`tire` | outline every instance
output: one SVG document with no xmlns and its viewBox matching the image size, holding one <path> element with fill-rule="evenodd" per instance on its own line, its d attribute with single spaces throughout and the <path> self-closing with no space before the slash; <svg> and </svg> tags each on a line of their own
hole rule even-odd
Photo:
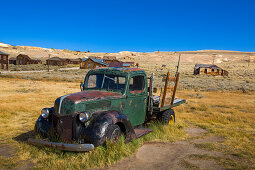
<svg viewBox="0 0 255 170">
<path fill-rule="evenodd" d="M 107 139 L 114 143 L 118 142 L 121 136 L 121 130 L 119 126 L 115 124 L 112 124 L 108 126 L 106 133 L 106 139 Z"/>
<path fill-rule="evenodd" d="M 175 115 L 174 110 L 171 109 L 167 110 L 163 111 L 165 112 L 160 113 L 159 112 L 158 119 L 162 124 L 167 125 L 173 125 L 175 122 Z"/>
</svg>

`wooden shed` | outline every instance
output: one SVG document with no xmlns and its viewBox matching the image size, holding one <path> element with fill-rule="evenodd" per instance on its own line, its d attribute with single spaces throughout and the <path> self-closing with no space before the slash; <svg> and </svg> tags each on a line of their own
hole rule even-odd
<svg viewBox="0 0 255 170">
<path fill-rule="evenodd" d="M 16 65 L 16 57 L 13 57 L 9 58 L 9 64 L 13 64 Z"/>
<path fill-rule="evenodd" d="M 57 57 L 53 57 L 46 60 L 46 62 L 47 65 L 60 66 L 69 64 L 67 63 L 69 62 L 65 59 L 64 59 Z"/>
<path fill-rule="evenodd" d="M 228 71 L 225 70 L 221 68 L 216 65 L 206 64 L 196 64 L 194 68 L 194 75 L 200 74 L 203 75 L 213 75 L 218 76 L 216 75 L 224 76 L 228 76 Z"/>
<path fill-rule="evenodd" d="M 8 57 L 10 55 L 3 52 L 0 51 L 0 69 L 7 70 L 8 70 Z"/>
<path fill-rule="evenodd" d="M 30 63 L 28 62 L 32 59 L 27 55 L 23 54 L 19 54 L 16 59 L 16 64 L 19 65 L 26 65 Z"/>
<path fill-rule="evenodd" d="M 70 64 L 72 64 L 76 65 L 80 64 L 82 59 L 80 58 L 76 58 L 78 59 L 70 59 Z"/>
<path fill-rule="evenodd" d="M 80 69 L 91 69 L 99 67 L 105 67 L 109 65 L 103 61 L 105 60 L 101 59 L 91 58 L 86 58 L 85 60 L 84 58 L 80 64 Z"/>
</svg>

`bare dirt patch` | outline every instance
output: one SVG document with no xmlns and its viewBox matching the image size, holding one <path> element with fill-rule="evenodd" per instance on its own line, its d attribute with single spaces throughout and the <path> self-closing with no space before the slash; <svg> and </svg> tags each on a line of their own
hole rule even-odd
<svg viewBox="0 0 255 170">
<path fill-rule="evenodd" d="M 16 154 L 16 150 L 14 146 L 12 146 L 5 144 L 0 144 L 0 156 L 4 157 L 2 158 L 7 158 L 12 157 Z"/>
<path fill-rule="evenodd" d="M 202 136 L 200 135 L 208 132 L 204 129 L 196 127 L 191 127 L 186 129 L 185 130 L 185 131 L 188 135 L 196 137 L 197 136 Z"/>
<path fill-rule="evenodd" d="M 206 143 L 216 143 L 221 142 L 225 139 L 223 137 L 215 135 L 213 135 L 203 138 L 196 139 L 191 142 L 193 142 L 197 144 Z"/>
<path fill-rule="evenodd" d="M 180 141 L 172 143 L 149 143 L 145 144 L 140 148 L 138 149 L 137 153 L 129 158 L 126 158 L 110 167 L 106 169 L 225 169 L 219 165 L 213 160 L 207 160 L 193 159 L 188 157 L 191 155 L 205 155 L 217 157 L 222 157 L 225 155 L 219 152 L 207 151 L 196 147 L 192 142 L 186 141 Z M 186 129 L 186 132 L 192 137 L 198 137 L 207 132 L 207 131 L 201 128 L 195 127 Z M 204 139 L 196 139 L 195 142 L 217 142 L 223 140 L 217 136 L 210 136 Z"/>
</svg>

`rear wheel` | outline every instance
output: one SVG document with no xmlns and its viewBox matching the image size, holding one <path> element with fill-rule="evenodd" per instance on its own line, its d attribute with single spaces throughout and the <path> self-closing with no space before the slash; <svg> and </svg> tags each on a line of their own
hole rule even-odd
<svg viewBox="0 0 255 170">
<path fill-rule="evenodd" d="M 119 141 L 119 140 L 121 136 L 121 130 L 119 126 L 115 124 L 112 124 L 108 126 L 106 133 L 106 139 L 107 139 L 114 143 Z"/>
<path fill-rule="evenodd" d="M 159 114 L 158 119 L 161 123 L 167 125 L 167 124 L 172 125 L 175 123 L 175 115 L 174 110 L 170 109 L 168 110 L 167 110 Z"/>
</svg>

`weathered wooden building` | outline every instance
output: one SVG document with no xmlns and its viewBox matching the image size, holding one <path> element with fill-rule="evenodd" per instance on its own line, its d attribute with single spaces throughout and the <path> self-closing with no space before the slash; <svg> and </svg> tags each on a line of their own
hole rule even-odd
<svg viewBox="0 0 255 170">
<path fill-rule="evenodd" d="M 27 55 L 23 54 L 19 54 L 16 58 L 16 62 L 14 59 L 15 58 L 11 58 L 9 61 L 10 65 L 12 62 L 12 64 L 19 65 L 36 64 L 42 64 L 42 61 L 39 59 L 32 59 Z"/>
<path fill-rule="evenodd" d="M 9 64 L 13 64 L 16 65 L 16 57 L 13 57 L 9 58 Z"/>
<path fill-rule="evenodd" d="M 80 58 L 76 58 L 78 59 L 70 59 L 70 62 L 68 63 L 76 65 L 80 64 L 82 59 Z"/>
<path fill-rule="evenodd" d="M 133 62 L 123 62 L 123 67 L 127 67 L 128 68 L 136 66 L 135 65 L 135 63 Z"/>
<path fill-rule="evenodd" d="M 0 51 L 0 69 L 7 70 L 8 70 L 8 57 L 10 55 L 3 52 Z"/>
<path fill-rule="evenodd" d="M 103 59 L 90 58 L 86 58 L 85 60 L 84 58 L 80 64 L 80 69 L 91 69 L 99 67 L 107 67 L 108 65 L 109 64 L 105 63 Z"/>
<path fill-rule="evenodd" d="M 126 62 L 118 61 L 116 62 L 117 61 L 109 63 L 109 67 L 124 67 L 128 68 L 136 66 L 135 65 L 135 63 L 133 62 Z"/>
<path fill-rule="evenodd" d="M 109 64 L 113 62 L 118 62 L 117 58 L 114 56 L 104 56 L 103 59 L 105 63 Z"/>
<path fill-rule="evenodd" d="M 28 62 L 32 59 L 27 55 L 23 54 L 19 54 L 16 59 L 16 64 L 19 65 L 26 65 L 30 63 Z"/>
<path fill-rule="evenodd" d="M 66 65 L 68 64 L 68 60 L 66 59 L 61 58 L 57 57 L 53 57 L 46 60 L 46 62 L 47 65 L 59 66 Z"/>
<path fill-rule="evenodd" d="M 196 64 L 194 68 L 194 75 L 200 74 L 203 75 L 213 75 L 218 76 L 216 75 L 224 76 L 228 76 L 228 71 L 225 70 L 221 68 L 216 65 L 206 64 Z"/>
</svg>

